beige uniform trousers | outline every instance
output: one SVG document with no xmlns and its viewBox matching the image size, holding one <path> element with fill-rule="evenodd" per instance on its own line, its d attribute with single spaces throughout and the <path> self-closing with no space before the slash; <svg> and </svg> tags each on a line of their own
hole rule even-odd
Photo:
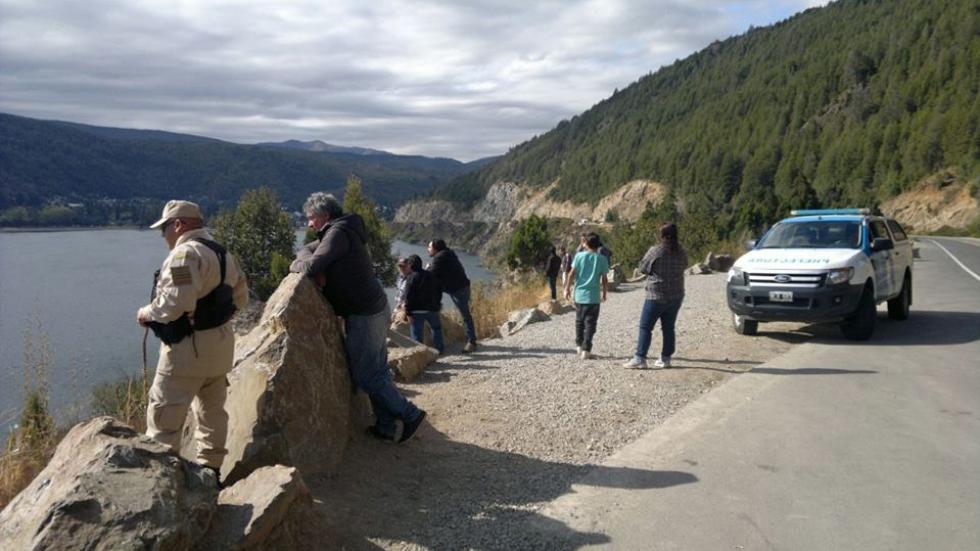
<svg viewBox="0 0 980 551">
<path fill-rule="evenodd" d="M 227 383 L 225 375 L 214 377 L 187 377 L 157 373 L 150 390 L 147 417 L 147 435 L 166 445 L 176 452 L 180 450 L 183 427 L 189 408 L 193 407 L 197 423 L 195 440 L 197 447 L 196 462 L 219 469 L 227 452 L 225 447 L 228 421 L 228 415 L 224 408 Z"/>
</svg>

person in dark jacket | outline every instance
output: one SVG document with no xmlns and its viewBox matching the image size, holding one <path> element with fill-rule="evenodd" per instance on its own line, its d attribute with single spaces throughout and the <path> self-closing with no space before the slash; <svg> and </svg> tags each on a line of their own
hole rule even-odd
<svg viewBox="0 0 980 551">
<path fill-rule="evenodd" d="M 675 350 L 675 324 L 684 296 L 684 272 L 687 266 L 687 254 L 678 243 L 678 230 L 676 224 L 668 223 L 660 227 L 660 243 L 650 248 L 640 262 L 639 271 L 647 275 L 646 290 L 647 297 L 641 315 L 639 326 L 637 347 L 634 357 L 623 367 L 635 369 L 643 369 L 647 367 L 646 358 L 651 342 L 652 331 L 656 322 L 660 320 L 663 339 L 662 349 L 659 360 L 655 361 L 655 367 L 671 368 L 671 358 Z"/>
<path fill-rule="evenodd" d="M 469 309 L 470 291 L 470 282 L 461 263 L 453 250 L 447 247 L 446 242 L 442 239 L 435 239 L 428 244 L 428 253 L 432 259 L 430 263 L 429 270 L 438 280 L 444 292 L 448 294 L 459 311 L 464 323 L 467 341 L 463 351 L 471 352 L 477 349 L 475 326 Z"/>
<path fill-rule="evenodd" d="M 355 384 L 368 394 L 377 420 L 368 432 L 381 440 L 404 442 L 412 437 L 427 415 L 405 398 L 394 386 L 387 363 L 387 337 L 389 310 L 387 298 L 374 270 L 367 248 L 367 232 L 363 219 L 356 213 L 344 214 L 340 204 L 333 195 L 316 191 L 309 197 L 303 207 L 310 228 L 316 231 L 318 239 L 302 247 L 290 267 L 291 272 L 305 274 L 319 286 L 337 314 L 345 320 L 346 350 L 350 374 Z M 396 418 L 402 422 L 402 431 L 397 433 Z"/>
<path fill-rule="evenodd" d="M 424 326 L 427 322 L 432 332 L 433 344 L 440 354 L 444 351 L 443 335 L 440 316 L 441 307 L 442 291 L 440 284 L 433 274 L 423 269 L 421 258 L 417 255 L 411 255 L 406 260 L 411 271 L 405 279 L 404 298 L 404 308 L 410 323 L 410 332 L 412 339 L 420 343 L 424 343 Z"/>
<path fill-rule="evenodd" d="M 562 286 L 566 285 L 568 274 L 571 270 L 572 259 L 572 255 L 567 251 L 567 247 L 562 246 L 560 250 L 561 254 L 561 267 L 560 269 L 562 277 Z"/>
<path fill-rule="evenodd" d="M 550 288 L 552 300 L 557 300 L 557 291 L 556 286 L 557 278 L 561 270 L 562 259 L 556 254 L 556 249 L 551 247 L 549 255 L 546 261 L 546 267 L 545 272 Z"/>
</svg>

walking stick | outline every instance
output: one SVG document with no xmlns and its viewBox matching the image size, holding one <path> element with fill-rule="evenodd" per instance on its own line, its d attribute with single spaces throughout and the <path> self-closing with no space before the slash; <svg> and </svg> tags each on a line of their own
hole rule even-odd
<svg viewBox="0 0 980 551">
<path fill-rule="evenodd" d="M 143 390 L 142 399 L 146 401 L 148 392 L 147 383 L 147 377 L 148 373 L 147 362 L 147 349 L 148 327 L 144 327 L 144 332 L 142 340 L 142 372 L 143 378 L 142 382 Z"/>
</svg>

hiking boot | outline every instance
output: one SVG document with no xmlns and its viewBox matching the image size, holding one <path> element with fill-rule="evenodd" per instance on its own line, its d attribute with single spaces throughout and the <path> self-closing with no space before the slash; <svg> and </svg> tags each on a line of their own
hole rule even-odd
<svg viewBox="0 0 980 551">
<path fill-rule="evenodd" d="M 371 436 L 378 440 L 389 442 L 391 442 L 395 439 L 392 435 L 388 435 L 382 432 L 374 424 L 366 429 L 366 433 Z"/>
<path fill-rule="evenodd" d="M 463 352 L 467 353 L 474 352 L 477 348 L 477 343 L 474 341 L 470 341 L 466 343 L 463 348 Z"/>
<path fill-rule="evenodd" d="M 594 358 L 594 356 L 590 351 L 582 350 L 580 353 L 580 358 L 583 360 L 590 360 Z"/>
<path fill-rule="evenodd" d="M 662 359 L 664 358 L 657 360 L 654 365 L 657 368 L 670 368 L 671 366 L 671 362 L 670 358 Z"/>
<path fill-rule="evenodd" d="M 425 419 L 427 414 L 424 410 L 420 410 L 420 415 L 413 421 L 403 423 L 403 428 L 402 433 L 397 443 L 403 443 L 410 440 Z"/>
<path fill-rule="evenodd" d="M 624 368 L 631 369 L 647 369 L 647 364 L 644 358 L 633 357 L 627 362 L 622 365 Z"/>
<path fill-rule="evenodd" d="M 580 356 L 582 355 L 583 350 L 581 346 L 577 346 L 576 350 L 576 354 Z"/>
</svg>

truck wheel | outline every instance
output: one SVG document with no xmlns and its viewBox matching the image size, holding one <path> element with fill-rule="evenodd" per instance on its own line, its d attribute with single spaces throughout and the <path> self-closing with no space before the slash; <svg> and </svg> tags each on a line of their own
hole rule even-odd
<svg viewBox="0 0 980 551">
<path fill-rule="evenodd" d="M 733 326 L 737 334 L 752 336 L 757 335 L 758 329 L 758 321 L 746 319 L 745 317 L 733 314 Z"/>
<path fill-rule="evenodd" d="M 845 338 L 852 340 L 866 340 L 870 338 L 874 330 L 877 314 L 873 291 L 870 287 L 866 287 L 862 295 L 855 313 L 843 321 L 840 326 L 842 332 Z"/>
<path fill-rule="evenodd" d="M 911 278 L 907 273 L 904 278 L 902 288 L 900 294 L 887 302 L 889 318 L 893 320 L 907 320 L 909 316 L 911 299 Z"/>
</svg>

